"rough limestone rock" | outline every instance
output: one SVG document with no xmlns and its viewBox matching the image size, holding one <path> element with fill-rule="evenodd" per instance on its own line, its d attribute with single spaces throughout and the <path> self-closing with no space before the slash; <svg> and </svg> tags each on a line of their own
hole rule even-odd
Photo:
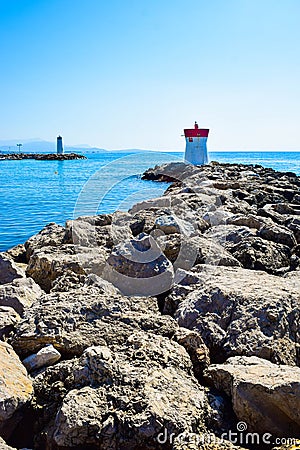
<svg viewBox="0 0 300 450">
<path fill-rule="evenodd" d="M 0 342 L 0 435 L 5 439 L 9 438 L 13 430 L 20 419 L 18 415 L 18 410 L 29 402 L 33 393 L 32 381 L 28 378 L 25 367 L 21 363 L 18 357 L 11 346 L 4 342 Z"/>
<path fill-rule="evenodd" d="M 6 255 L 9 255 L 7 256 L 15 261 L 13 262 L 24 264 L 28 263 L 27 262 L 25 245 L 23 244 L 18 244 L 17 246 L 13 247 L 5 252 Z"/>
<path fill-rule="evenodd" d="M 171 234 L 178 233 L 187 236 L 191 236 L 196 233 L 196 228 L 188 222 L 178 218 L 171 215 L 165 215 L 158 217 L 155 221 L 155 228 L 161 230 L 165 234 Z"/>
<path fill-rule="evenodd" d="M 140 295 L 144 296 L 151 295 L 156 295 L 168 291 L 172 285 L 174 277 L 173 267 L 171 263 L 162 252 L 160 248 L 152 237 L 148 235 L 142 235 L 138 238 L 132 239 L 116 246 L 112 251 L 108 259 L 104 270 L 102 276 L 117 287 L 124 295 Z"/>
<path fill-rule="evenodd" d="M 18 278 L 9 283 L 4 285 L 0 285 L 0 306 L 12 307 L 18 314 L 22 316 L 25 310 L 31 306 L 33 302 L 41 296 L 43 292 L 37 284 L 30 278 Z"/>
<path fill-rule="evenodd" d="M 184 431 L 197 432 L 204 428 L 204 415 L 206 404 L 205 390 L 199 385 L 191 374 L 192 367 L 190 359 L 183 347 L 163 337 L 143 332 L 135 332 L 121 345 L 88 347 L 79 360 L 74 360 L 72 369 L 66 370 L 59 367 L 62 363 L 48 369 L 35 379 L 36 398 L 53 404 L 54 395 L 63 396 L 54 422 L 48 435 L 48 448 L 53 449 L 55 445 L 72 448 L 81 445 L 97 445 L 104 449 L 135 448 L 151 449 L 156 448 L 158 435 L 164 429 L 168 437 L 173 432 L 175 436 Z M 62 387 L 60 392 L 58 378 Z"/>
<path fill-rule="evenodd" d="M 151 208 L 144 210 L 142 210 L 134 214 L 130 215 L 129 224 L 130 228 L 132 232 L 133 236 L 137 236 L 142 233 L 150 234 L 154 230 L 155 226 L 155 222 L 157 218 L 163 215 L 169 215 L 172 213 L 171 209 L 166 208 L 164 209 L 157 208 L 153 207 L 155 208 Z"/>
<path fill-rule="evenodd" d="M 57 224 L 52 222 L 47 225 L 37 234 L 28 239 L 25 244 L 26 253 L 27 261 L 36 249 L 40 249 L 44 247 L 57 247 L 63 244 L 65 233 L 65 228 Z"/>
<path fill-rule="evenodd" d="M 259 236 L 265 239 L 278 243 L 282 244 L 291 248 L 298 244 L 294 235 L 293 231 L 290 230 L 283 226 L 277 225 L 273 223 L 271 224 L 266 224 L 261 227 L 259 231 Z"/>
<path fill-rule="evenodd" d="M 158 244 L 166 256 L 173 264 L 175 270 L 180 269 L 190 270 L 194 265 L 201 264 L 206 264 L 226 266 L 234 266 L 241 267 L 241 263 L 216 241 L 202 236 L 196 236 L 188 238 L 182 236 L 178 234 L 171 234 L 173 235 L 162 236 L 158 236 L 156 240 Z"/>
<path fill-rule="evenodd" d="M 254 229 L 258 230 L 262 227 L 265 222 L 265 220 L 252 214 L 244 215 L 240 214 L 236 214 L 238 215 L 231 216 L 229 220 L 228 221 L 228 225 L 232 225 L 246 227 L 253 230 Z"/>
<path fill-rule="evenodd" d="M 101 275 L 103 270 L 108 253 L 106 248 L 98 247 L 94 248 L 86 247 L 79 247 L 72 244 L 67 244 L 59 247 L 44 247 L 34 252 L 30 258 L 26 273 L 35 280 L 44 291 L 49 292 L 53 286 L 56 279 L 64 275 L 67 271 L 75 273 L 77 275 L 86 275 L 90 273 Z"/>
<path fill-rule="evenodd" d="M 120 342 L 132 334 L 134 330 L 150 330 L 159 334 L 170 336 L 177 327 L 175 321 L 167 316 L 161 316 L 158 309 L 157 302 L 154 298 L 130 297 L 124 297 L 107 282 L 92 282 L 90 277 L 83 287 L 65 292 L 55 292 L 42 296 L 25 313 L 24 319 L 16 328 L 16 332 L 12 338 L 12 344 L 21 356 L 25 357 L 37 352 L 47 344 L 51 344 L 64 356 L 81 355 L 84 349 L 92 345 Z"/>
<path fill-rule="evenodd" d="M 127 238 L 133 237 L 130 227 L 130 223 L 131 215 L 127 213 L 119 211 L 117 211 L 111 215 L 103 215 L 87 217 L 81 217 L 72 221 L 67 221 L 66 226 L 65 243 L 74 244 L 78 247 L 86 247 L 90 248 L 99 247 L 104 247 L 110 249 Z"/>
<path fill-rule="evenodd" d="M 9 334 L 20 320 L 21 319 L 19 315 L 13 308 L 5 306 L 0 306 L 0 339 L 3 339 L 4 337 L 9 335 Z"/>
<path fill-rule="evenodd" d="M 240 261 L 244 268 L 255 270 L 262 270 L 275 275 L 280 275 L 289 271 L 291 266 L 291 251 L 288 246 L 265 240 L 259 237 L 243 239 L 241 242 L 230 248 L 230 251 L 235 258 Z"/>
<path fill-rule="evenodd" d="M 174 316 L 180 326 L 198 331 L 211 352 L 212 361 L 223 361 L 230 356 L 241 355 L 250 356 L 254 355 L 268 359 L 276 363 L 291 364 L 299 364 L 299 354 L 298 349 L 300 342 L 299 330 L 297 325 L 298 321 L 300 302 L 299 282 L 295 279 L 284 279 L 261 272 L 247 270 L 239 268 L 203 266 L 197 265 L 192 272 L 180 275 L 181 281 L 173 290 L 166 299 L 166 306 L 168 311 L 175 311 Z"/>
<path fill-rule="evenodd" d="M 0 285 L 7 284 L 5 283 L 10 283 L 14 280 L 18 278 L 23 278 L 25 275 L 24 271 L 14 262 L 12 258 L 9 258 L 6 254 L 2 253 L 0 253 Z"/>
<path fill-rule="evenodd" d="M 205 374 L 206 378 L 218 389 L 224 391 L 232 400 L 233 408 L 239 420 L 247 424 L 249 431 L 261 433 L 270 433 L 276 436 L 299 436 L 300 428 L 300 368 L 273 364 L 268 361 L 255 357 L 243 357 L 230 358 L 224 365 L 213 365 L 208 368 Z"/>
<path fill-rule="evenodd" d="M 244 239 L 250 237 L 255 237 L 257 234 L 257 230 L 252 228 L 252 229 L 247 226 L 243 226 L 227 224 L 222 224 L 224 225 L 219 225 L 211 227 L 205 234 L 205 238 L 206 237 L 213 240 L 221 245 L 227 249 L 240 242 Z"/>
<path fill-rule="evenodd" d="M 29 356 L 22 361 L 23 364 L 29 372 L 32 372 L 39 369 L 43 367 L 49 366 L 55 363 L 61 359 L 61 354 L 50 344 L 40 350 L 35 354 Z"/>
</svg>

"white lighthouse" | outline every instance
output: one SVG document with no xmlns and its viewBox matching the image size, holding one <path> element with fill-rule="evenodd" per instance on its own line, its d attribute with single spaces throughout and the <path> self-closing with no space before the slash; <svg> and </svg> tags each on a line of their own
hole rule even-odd
<svg viewBox="0 0 300 450">
<path fill-rule="evenodd" d="M 64 150 L 63 149 L 63 143 L 62 138 L 63 137 L 59 136 L 57 138 L 57 154 L 63 154 Z"/>
<path fill-rule="evenodd" d="M 184 158 L 186 162 L 191 164 L 198 165 L 203 165 L 208 163 L 207 144 L 207 140 L 209 132 L 209 129 L 200 129 L 196 121 L 193 129 L 184 129 L 184 133 L 186 141 L 185 158 Z"/>
</svg>

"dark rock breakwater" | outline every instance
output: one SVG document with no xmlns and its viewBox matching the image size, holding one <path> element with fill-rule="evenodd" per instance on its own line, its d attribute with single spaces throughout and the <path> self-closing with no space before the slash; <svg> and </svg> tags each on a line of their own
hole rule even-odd
<svg viewBox="0 0 300 450">
<path fill-rule="evenodd" d="M 300 178 L 292 173 L 280 173 L 264 167 L 213 163 L 200 168 L 180 163 L 173 163 L 147 170 L 144 179 L 173 182 L 162 197 L 138 203 L 127 212 L 79 218 L 62 226 L 51 223 L 24 244 L 0 254 L 0 434 L 12 447 L 56 450 L 107 449 L 180 449 L 297 448 L 296 438 L 300 437 L 300 333 Z M 294 446 L 279 447 L 284 438 L 295 439 Z M 230 433 L 243 432 L 239 441 L 230 442 Z M 245 436 L 247 432 L 259 435 L 255 442 Z M 268 443 L 262 440 L 266 434 L 271 435 Z M 7 376 L 8 368 L 12 374 L 12 383 Z"/>
</svg>

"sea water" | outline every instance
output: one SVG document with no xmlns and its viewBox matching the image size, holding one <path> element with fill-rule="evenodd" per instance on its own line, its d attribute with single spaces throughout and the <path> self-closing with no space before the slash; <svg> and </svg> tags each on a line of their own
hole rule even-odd
<svg viewBox="0 0 300 450">
<path fill-rule="evenodd" d="M 48 223 L 53 222 L 63 225 L 66 220 L 83 215 L 90 215 L 100 213 L 109 213 L 119 209 L 124 211 L 131 207 L 136 202 L 162 195 L 166 188 L 166 184 L 140 180 L 140 175 L 148 168 L 165 162 L 182 161 L 184 154 L 176 152 L 145 152 L 139 153 L 110 152 L 88 153 L 86 160 L 56 161 L 46 161 L 24 160 L 16 161 L 0 160 L 0 252 L 13 246 L 24 242 Z M 210 159 L 222 162 L 254 164 L 259 164 L 282 171 L 291 171 L 300 175 L 300 152 L 215 152 L 210 154 Z"/>
</svg>

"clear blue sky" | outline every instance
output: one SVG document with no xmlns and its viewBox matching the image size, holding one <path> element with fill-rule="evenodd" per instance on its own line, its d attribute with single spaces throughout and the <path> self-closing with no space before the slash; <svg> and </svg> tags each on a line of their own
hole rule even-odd
<svg viewBox="0 0 300 450">
<path fill-rule="evenodd" d="M 209 150 L 300 150 L 300 0 L 46 0 L 0 0 L 0 92 L 1 98 L 0 121 L 0 139 L 24 139 L 37 137 L 53 141 L 59 132 L 63 135 L 66 144 L 88 144 L 110 149 L 135 148 L 174 150 L 184 150 L 183 128 L 191 126 L 196 119 L 201 127 L 210 127 Z"/>
</svg>

